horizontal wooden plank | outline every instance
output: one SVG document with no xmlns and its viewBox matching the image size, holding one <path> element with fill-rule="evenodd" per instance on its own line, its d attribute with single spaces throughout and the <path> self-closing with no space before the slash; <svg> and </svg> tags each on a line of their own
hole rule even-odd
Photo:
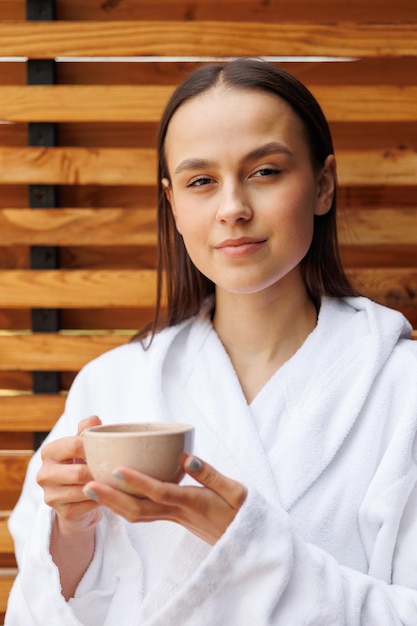
<svg viewBox="0 0 417 626">
<path fill-rule="evenodd" d="M 159 121 L 163 108 L 174 89 L 174 86 L 143 85 L 139 86 L 123 85 L 112 86 L 88 85 L 22 86 L 6 86 L 0 87 L 0 119 L 11 122 L 59 122 L 80 121 L 87 122 L 110 121 L 138 121 L 155 122 Z"/>
<path fill-rule="evenodd" d="M 0 431 L 9 432 L 46 432 L 52 429 L 53 426 L 64 410 L 65 399 L 65 395 L 53 394 L 23 394 L 21 395 L 0 396 L 0 408 L 1 422 Z"/>
<path fill-rule="evenodd" d="M 145 307 L 154 305 L 156 279 L 155 270 L 99 270 L 95 271 L 79 270 L 0 270 L 0 307 L 61 308 L 83 308 L 124 307 Z"/>
<path fill-rule="evenodd" d="M 103 22 L 96 21 L 80 22 L 0 22 L 0 56 L 22 56 L 32 58 L 44 58 L 88 56 L 227 56 L 312 56 L 358 57 L 413 56 L 417 54 L 416 23 L 352 22 L 281 22 L 276 23 L 213 21 L 141 21 L 128 20 Z"/>
<path fill-rule="evenodd" d="M 82 208 L 60 208 L 56 209 L 0 209 L 0 245 L 53 245 L 57 246 L 68 245 L 109 245 L 114 246 L 120 244 L 128 246 L 133 245 L 156 245 L 156 211 L 152 209 L 130 210 L 119 208 L 98 209 Z"/>
<path fill-rule="evenodd" d="M 362 151 L 348 150 L 339 151 L 337 155 L 338 169 L 338 180 L 341 185 L 413 185 L 417 185 L 417 151 L 410 149 L 388 149 L 384 150 L 366 150 Z"/>
<path fill-rule="evenodd" d="M 83 334 L 48 333 L 22 334 L 8 334 L 0 332 L 0 370 L 47 371 L 77 371 L 86 363 L 108 350 L 127 343 L 132 335 L 123 333 Z"/>
<path fill-rule="evenodd" d="M 0 612 L 5 612 L 7 606 L 7 602 L 14 579 L 17 574 L 17 569 L 0 569 Z"/>
<path fill-rule="evenodd" d="M 415 209 L 403 208 L 378 208 L 374 209 L 364 208 L 352 208 L 339 214 L 338 228 L 339 240 L 342 245 L 357 245 L 361 246 L 381 244 L 408 245 L 417 245 L 417 206 Z"/>
<path fill-rule="evenodd" d="M 417 269 L 412 267 L 410 268 L 398 268 L 382 267 L 380 268 L 364 268 L 348 270 L 348 273 L 359 290 L 365 295 L 375 300 L 380 303 L 400 310 L 409 307 L 417 308 Z"/>
<path fill-rule="evenodd" d="M 306 61 L 302 57 L 298 60 L 287 61 L 281 57 L 273 63 L 295 75 L 308 85 L 334 86 L 359 85 L 367 86 L 376 85 L 415 85 L 417 57 L 390 57 L 361 59 L 357 58 L 351 62 L 341 62 L 337 60 L 322 60 L 310 58 Z M 176 60 L 169 61 L 163 58 L 151 58 L 131 63 L 128 59 L 113 59 L 111 63 L 105 60 L 89 59 L 82 62 L 68 60 L 56 63 L 56 84 L 64 85 L 177 85 L 190 71 L 207 62 Z M 26 85 L 25 75 L 19 66 L 25 63 L 5 63 L 0 64 L 0 85 Z"/>
<path fill-rule="evenodd" d="M 166 102 L 174 89 L 174 86 L 142 85 L 106 85 L 6 86 L 0 87 L 0 119 L 11 122 L 70 122 L 74 121 L 93 122 L 105 121 L 134 122 L 158 122 Z M 347 85 L 334 87 L 308 85 L 322 106 L 329 121 L 417 121 L 417 86 L 378 85 L 368 86 Z"/>
<path fill-rule="evenodd" d="M 380 85 L 366 86 L 353 86 L 349 85 L 332 87 L 310 85 L 311 90 L 320 103 L 329 122 L 356 122 L 361 121 L 374 122 L 404 122 L 417 120 L 417 86 Z M 383 105 L 380 99 L 384 100 Z"/>
<path fill-rule="evenodd" d="M 155 297 L 155 270 L 99 270 L 95 271 L 83 270 L 2 270 L 0 274 L 0 283 L 2 287 L 0 295 L 0 306 L 7 308 L 25 307 L 34 308 L 41 307 L 50 308 L 85 308 L 122 307 L 153 306 Z M 387 304 L 400 307 L 407 306 L 417 306 L 417 271 L 416 267 L 398 268 L 357 268 L 351 270 L 370 295 Z M 400 294 L 394 298 L 397 303 L 393 305 L 393 294 Z"/>
<path fill-rule="evenodd" d="M 83 185 L 88 184 L 115 185 L 155 185 L 156 179 L 156 158 L 155 151 L 150 149 L 108 149 L 64 148 L 8 148 L 0 147 L 0 183 L 67 184 Z"/>
<path fill-rule="evenodd" d="M 154 209 L 130 210 L 119 208 L 100 209 L 80 208 L 61 208 L 57 209 L 0 209 L 0 245 L 5 245 L 102 246 L 131 245 L 150 246 L 156 245 L 156 213 Z M 358 208 L 354 207 L 342 213 L 339 220 L 339 235 L 341 244 L 369 245 L 382 244 L 396 244 L 400 245 L 417 244 L 417 208 Z"/>
<path fill-rule="evenodd" d="M 56 148 L 39 148 L 35 147 L 19 148 L 0 147 L 0 183 L 83 185 L 87 184 L 112 185 L 154 185 L 156 181 L 156 155 L 153 149 L 120 149 Z M 412 149 L 388 149 L 386 150 L 342 150 L 337 153 L 339 182 L 344 185 L 417 185 L 417 152 Z"/>
<path fill-rule="evenodd" d="M 0 450 L 0 483 L 2 492 L 20 492 L 28 464 L 32 455 L 32 451 L 6 451 Z M 3 545 L 1 539 L 1 517 L 0 520 L 0 554 L 3 550 L 2 549 Z M 1 419 L 0 421 L 0 428 L 1 426 Z M 0 504 L 0 509 L 2 508 Z"/>
<path fill-rule="evenodd" d="M 14 547 L 12 539 L 8 530 L 7 523 L 8 519 L 5 515 L 0 518 L 0 554 L 7 553 L 13 553 Z"/>
</svg>

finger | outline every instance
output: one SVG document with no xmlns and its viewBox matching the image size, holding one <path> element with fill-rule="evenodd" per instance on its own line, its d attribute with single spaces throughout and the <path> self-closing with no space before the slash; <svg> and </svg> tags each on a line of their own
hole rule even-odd
<svg viewBox="0 0 417 626">
<path fill-rule="evenodd" d="M 51 488 L 75 485 L 83 485 L 92 479 L 92 477 L 87 465 L 84 463 L 77 464 L 69 463 L 64 463 L 49 462 L 43 464 L 39 470 L 37 476 L 37 483 L 44 488 L 50 487 Z"/>
<path fill-rule="evenodd" d="M 98 416 L 91 416 L 91 417 L 81 420 L 78 425 L 78 430 L 77 434 L 79 435 L 87 428 L 94 426 L 101 425 L 102 422 Z"/>
<path fill-rule="evenodd" d="M 55 440 L 43 446 L 41 450 L 41 458 L 44 463 L 50 462 L 59 463 L 70 462 L 72 463 L 74 458 L 84 458 L 84 450 L 81 438 L 77 435 Z"/>
<path fill-rule="evenodd" d="M 219 495 L 229 504 L 234 508 L 239 508 L 243 503 L 247 494 L 246 488 L 239 482 L 225 476 L 219 472 L 213 467 L 199 458 L 194 456 L 187 456 L 184 462 L 184 469 L 186 473 L 196 479 L 202 485 L 213 491 Z"/>
<path fill-rule="evenodd" d="M 132 523 L 140 522 L 148 522 L 158 520 L 165 520 L 172 519 L 172 509 L 161 503 L 155 502 L 147 498 L 139 497 L 99 482 L 92 481 L 83 488 L 84 495 L 95 502 L 105 506 L 110 509 L 115 513 L 122 516 L 128 521 Z"/>
</svg>

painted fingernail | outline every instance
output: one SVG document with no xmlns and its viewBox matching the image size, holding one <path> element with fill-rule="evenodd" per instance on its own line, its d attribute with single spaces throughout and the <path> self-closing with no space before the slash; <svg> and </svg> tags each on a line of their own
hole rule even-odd
<svg viewBox="0 0 417 626">
<path fill-rule="evenodd" d="M 197 472 L 201 470 L 202 468 L 202 464 L 200 460 L 194 457 L 190 457 L 186 462 L 186 469 L 192 472 Z"/>
<path fill-rule="evenodd" d="M 83 493 L 90 499 L 96 501 L 98 501 L 98 494 L 93 490 L 88 488 L 84 488 L 86 489 L 83 489 Z"/>
<path fill-rule="evenodd" d="M 112 472 L 112 475 L 118 480 L 125 481 L 126 479 L 126 477 L 120 472 L 116 470 Z"/>
</svg>

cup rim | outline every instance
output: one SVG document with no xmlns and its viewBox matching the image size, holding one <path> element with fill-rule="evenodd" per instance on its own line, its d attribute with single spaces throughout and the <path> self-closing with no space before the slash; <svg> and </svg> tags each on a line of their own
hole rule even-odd
<svg viewBox="0 0 417 626">
<path fill-rule="evenodd" d="M 110 435 L 117 437 L 123 437 L 127 436 L 131 437 L 138 436 L 143 437 L 181 434 L 194 431 L 194 425 L 182 422 L 156 422 L 131 422 L 111 423 L 98 425 L 86 428 L 81 434 L 83 436 L 90 434 L 103 437 Z M 139 426 L 150 427 L 150 430 L 134 430 Z M 109 430 L 114 428 L 118 430 Z M 156 429 L 152 428 L 157 425 Z"/>
</svg>

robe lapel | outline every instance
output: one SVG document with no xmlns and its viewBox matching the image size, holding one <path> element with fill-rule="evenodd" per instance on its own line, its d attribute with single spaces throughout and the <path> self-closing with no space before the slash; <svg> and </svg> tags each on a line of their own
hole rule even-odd
<svg viewBox="0 0 417 626">
<path fill-rule="evenodd" d="M 196 425 L 196 445 L 195 452 L 219 470 L 247 485 L 251 485 L 270 499 L 278 497 L 277 485 L 238 379 L 230 360 L 211 324 L 206 318 L 193 323 L 190 329 L 185 330 L 189 333 L 185 346 L 181 344 L 181 337 L 178 335 L 159 362 L 154 375 L 161 393 L 155 395 L 159 400 L 158 414 L 177 421 L 189 421 Z M 186 364 L 182 370 L 180 362 Z"/>
</svg>

